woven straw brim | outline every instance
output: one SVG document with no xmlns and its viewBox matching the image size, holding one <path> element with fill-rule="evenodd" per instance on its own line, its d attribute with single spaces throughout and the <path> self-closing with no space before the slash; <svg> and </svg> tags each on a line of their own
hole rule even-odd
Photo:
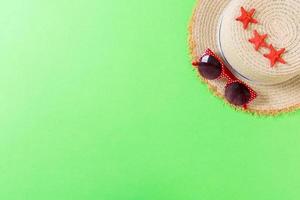
<svg viewBox="0 0 300 200">
<path fill-rule="evenodd" d="M 220 0 L 216 1 L 208 0 L 198 0 L 195 7 L 189 26 L 189 44 L 191 57 L 191 61 L 198 59 L 207 48 L 209 48 L 218 53 L 218 48 L 216 38 L 217 33 L 218 21 L 223 11 L 230 1 L 231 0 Z M 249 104 L 248 109 L 246 110 L 233 106 L 235 109 L 259 115 L 277 115 L 283 113 L 295 111 L 300 108 L 300 77 L 298 76 L 290 80 L 276 85 L 258 85 L 245 81 L 245 82 L 259 94 L 256 100 Z M 221 98 L 226 102 L 227 102 L 224 97 L 224 89 L 226 84 L 226 80 L 215 80 L 211 81 L 205 80 L 199 76 L 208 86 L 210 90 L 217 96 Z"/>
</svg>

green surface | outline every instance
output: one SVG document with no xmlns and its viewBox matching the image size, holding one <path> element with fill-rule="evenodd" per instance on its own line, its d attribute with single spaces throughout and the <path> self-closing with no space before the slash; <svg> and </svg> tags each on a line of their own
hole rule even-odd
<svg viewBox="0 0 300 200">
<path fill-rule="evenodd" d="M 207 87 L 199 81 L 190 65 L 187 44 L 187 26 L 195 0 L 166 0 L 162 1 L 118 0 L 47 0 L 1 1 L 0 8 L 0 94 L 0 200 L 213 200 L 298 200 L 300 196 L 300 137 L 299 112 L 274 118 L 256 117 L 233 110 L 208 92 Z"/>
</svg>

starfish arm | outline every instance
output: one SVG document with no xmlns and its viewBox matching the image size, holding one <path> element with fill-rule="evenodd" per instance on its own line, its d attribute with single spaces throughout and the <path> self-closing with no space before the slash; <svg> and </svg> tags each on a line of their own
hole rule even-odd
<svg viewBox="0 0 300 200">
<path fill-rule="evenodd" d="M 250 16 L 252 17 L 254 15 L 255 11 L 255 9 L 251 9 L 249 13 Z"/>
<path fill-rule="evenodd" d="M 274 59 L 271 59 L 271 67 L 275 67 L 274 66 L 276 62 Z"/>
<path fill-rule="evenodd" d="M 248 13 L 247 12 L 244 8 L 245 7 L 241 7 L 241 12 L 243 15 Z"/>
<path fill-rule="evenodd" d="M 258 43 L 255 47 L 255 50 L 258 51 L 260 47 L 260 45 Z"/>
<path fill-rule="evenodd" d="M 243 17 L 247 14 L 245 9 L 242 7 L 241 7 L 240 11 L 241 9 L 241 16 L 235 19 L 238 21 L 243 21 L 245 17 Z"/>
<path fill-rule="evenodd" d="M 286 49 L 284 48 L 282 49 L 280 49 L 279 52 L 280 55 L 284 53 Z"/>
<path fill-rule="evenodd" d="M 275 51 L 275 50 L 272 44 L 271 45 L 270 43 L 269 48 L 271 52 Z"/>
<path fill-rule="evenodd" d="M 243 28 L 246 29 L 247 29 L 248 25 L 249 25 L 249 21 L 245 21 L 244 23 L 243 21 Z"/>
<path fill-rule="evenodd" d="M 253 33 L 255 37 L 258 37 L 259 35 L 256 29 L 255 31 L 254 29 Z"/>
<path fill-rule="evenodd" d="M 249 21 L 252 23 L 256 24 L 259 22 L 257 20 L 253 18 L 253 16 L 256 10 L 255 9 L 251 9 L 249 13 L 249 16 L 251 20 Z"/>
<path fill-rule="evenodd" d="M 272 58 L 271 54 L 264 54 L 263 56 L 268 59 L 271 60 Z"/>
<path fill-rule="evenodd" d="M 277 59 L 277 61 L 283 64 L 286 64 L 286 61 L 282 58 L 281 57 Z"/>
<path fill-rule="evenodd" d="M 241 21 L 242 23 L 243 19 L 242 17 L 238 17 L 237 19 L 236 17 L 236 21 Z"/>
<path fill-rule="evenodd" d="M 252 18 L 250 22 L 255 24 L 259 23 L 258 22 L 256 19 Z"/>
<path fill-rule="evenodd" d="M 268 59 L 270 60 L 271 67 L 273 67 L 275 65 L 275 61 L 272 57 L 271 54 L 264 54 L 263 56 Z"/>
</svg>

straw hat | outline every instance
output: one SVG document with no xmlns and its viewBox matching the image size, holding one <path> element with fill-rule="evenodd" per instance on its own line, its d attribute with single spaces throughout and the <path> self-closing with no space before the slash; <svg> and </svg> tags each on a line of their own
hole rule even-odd
<svg viewBox="0 0 300 200">
<path fill-rule="evenodd" d="M 211 49 L 225 64 L 232 74 L 255 91 L 257 95 L 256 98 L 247 105 L 247 111 L 255 113 L 271 115 L 294 110 L 300 108 L 300 0 L 294 0 L 198 0 L 190 25 L 189 43 L 193 61 L 201 59 L 206 49 Z M 212 80 L 203 79 L 209 86 L 215 94 L 225 99 L 225 90 L 227 81 L 223 78 Z M 272 54 L 272 48 L 277 53 L 276 55 Z M 259 38 L 260 36 L 261 40 L 254 40 Z"/>
</svg>

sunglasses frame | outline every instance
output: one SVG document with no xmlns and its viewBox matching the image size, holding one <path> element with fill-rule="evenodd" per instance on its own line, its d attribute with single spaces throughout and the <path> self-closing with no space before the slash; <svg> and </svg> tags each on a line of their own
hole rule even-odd
<svg viewBox="0 0 300 200">
<path fill-rule="evenodd" d="M 248 104 L 252 102 L 257 96 L 257 93 L 249 86 L 245 83 L 234 76 L 226 66 L 222 60 L 211 50 L 210 49 L 206 49 L 206 50 L 199 60 L 192 63 L 192 65 L 196 68 L 198 67 L 203 57 L 208 56 L 212 56 L 216 59 L 218 60 L 218 61 L 221 65 L 221 74 L 215 79 L 212 80 L 218 80 L 224 78 L 227 80 L 225 88 L 226 91 L 226 89 L 230 84 L 237 83 L 244 84 L 242 85 L 246 86 L 250 93 L 250 97 L 248 101 L 245 104 L 241 105 L 244 109 L 247 109 Z M 207 78 L 203 77 L 199 71 L 198 69 L 199 74 L 205 79 Z M 228 101 L 226 98 L 225 99 Z"/>
</svg>

